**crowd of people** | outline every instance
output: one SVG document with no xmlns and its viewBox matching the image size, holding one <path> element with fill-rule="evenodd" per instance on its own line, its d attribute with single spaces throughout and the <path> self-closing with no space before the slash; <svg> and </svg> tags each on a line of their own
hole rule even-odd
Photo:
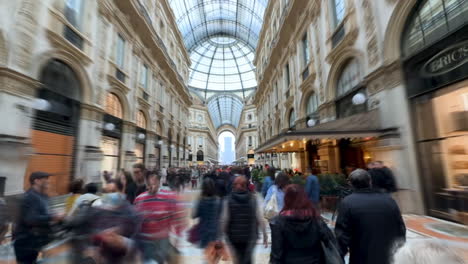
<svg viewBox="0 0 468 264">
<path fill-rule="evenodd" d="M 252 166 L 214 167 L 206 170 L 198 168 L 164 168 L 158 171 L 148 170 L 141 164 L 135 164 L 131 172 L 122 170 L 114 177 L 108 173 L 103 175 L 104 185 L 83 182 L 80 178 L 72 181 L 63 212 L 51 212 L 48 201 L 49 173 L 35 172 L 30 175 L 31 188 L 23 195 L 18 216 L 13 229 L 13 242 L 17 263 L 35 263 L 42 248 L 57 238 L 57 234 L 67 237 L 71 250 L 69 256 L 71 263 L 178 263 L 179 247 L 186 231 L 190 242 L 203 249 L 206 263 L 217 263 L 221 260 L 231 260 L 237 264 L 253 263 L 255 246 L 260 238 L 265 249 L 271 245 L 270 263 L 276 264 L 303 263 L 344 263 L 345 256 L 349 255 L 349 264 L 433 263 L 445 257 L 447 264 L 465 263 L 445 245 L 430 240 L 406 242 L 406 228 L 398 206 L 390 194 L 397 190 L 392 172 L 380 162 L 370 163 L 367 170 L 353 168 L 348 175 L 349 191 L 340 203 L 337 220 L 333 231 L 321 215 L 320 204 L 320 185 L 315 171 L 309 168 L 304 176 L 305 185 L 293 184 L 289 172 L 271 167 L 267 165 L 257 169 L 265 170 L 266 176 L 260 188 L 256 188 L 251 178 Z M 182 202 L 180 195 L 191 182 L 191 189 L 197 189 L 199 181 L 201 187 L 199 196 L 191 213 L 196 224 L 189 226 L 189 212 Z M 425 251 L 433 257 L 415 257 Z M 271 242 L 267 232 L 268 225 L 271 230 Z M 0 224 L 0 234 L 6 231 Z"/>
</svg>

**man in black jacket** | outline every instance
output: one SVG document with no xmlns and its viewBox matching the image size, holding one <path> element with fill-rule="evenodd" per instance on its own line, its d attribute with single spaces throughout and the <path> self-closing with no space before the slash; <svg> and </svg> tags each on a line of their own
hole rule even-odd
<svg viewBox="0 0 468 264">
<path fill-rule="evenodd" d="M 43 172 L 33 172 L 30 176 L 30 181 L 31 187 L 24 195 L 20 208 L 20 214 L 14 234 L 15 239 L 14 246 L 17 262 L 21 264 L 26 264 L 35 263 L 41 248 L 50 242 L 49 237 L 51 223 L 61 221 L 65 215 L 53 215 L 49 212 L 48 203 L 47 191 L 49 184 L 49 179 L 50 174 Z"/>
<path fill-rule="evenodd" d="M 369 174 L 365 170 L 357 169 L 351 173 L 349 179 L 354 189 L 354 193 L 346 197 L 341 203 L 335 228 L 335 232 L 342 256 L 346 255 L 349 250 L 350 254 L 350 264 L 387 264 L 391 263 L 391 257 L 395 248 L 405 240 L 406 230 L 399 208 L 395 201 L 387 194 L 371 189 L 371 182 Z"/>
<path fill-rule="evenodd" d="M 263 241 L 266 248 L 268 244 L 268 239 L 264 219 L 260 210 L 261 204 L 254 194 L 250 193 L 248 190 L 248 182 L 245 176 L 237 176 L 233 182 L 232 193 L 225 199 L 223 209 L 221 220 L 221 225 L 234 254 L 234 264 L 251 264 L 253 251 L 256 243 L 259 231 L 263 232 Z"/>
</svg>

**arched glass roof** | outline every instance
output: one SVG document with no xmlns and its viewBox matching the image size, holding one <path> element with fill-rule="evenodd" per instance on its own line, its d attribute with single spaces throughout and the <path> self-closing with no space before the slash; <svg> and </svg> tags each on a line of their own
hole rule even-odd
<svg viewBox="0 0 468 264">
<path fill-rule="evenodd" d="M 257 86 L 254 69 L 252 62 L 254 56 L 253 51 L 246 42 L 227 36 L 213 36 L 194 48 L 191 54 L 192 63 L 189 81 L 189 87 L 203 91 L 202 96 L 206 102 L 214 93 L 209 93 L 209 91 L 215 92 L 226 91 L 240 92 L 241 99 L 247 97 Z"/>
<path fill-rule="evenodd" d="M 212 98 L 208 103 L 208 109 L 211 115 L 214 124 L 217 128 L 223 125 L 232 125 L 235 127 L 237 127 L 239 123 L 242 110 L 243 106 L 242 100 L 236 96 L 228 94 L 219 95 Z"/>
<path fill-rule="evenodd" d="M 208 104 L 209 111 L 217 127 L 226 124 L 237 126 L 243 106 L 243 101 L 255 91 L 257 85 L 253 63 L 254 55 L 263 21 L 264 13 L 269 0 L 169 0 L 186 47 L 190 55 L 192 63 L 188 85 L 192 91 Z"/>
</svg>

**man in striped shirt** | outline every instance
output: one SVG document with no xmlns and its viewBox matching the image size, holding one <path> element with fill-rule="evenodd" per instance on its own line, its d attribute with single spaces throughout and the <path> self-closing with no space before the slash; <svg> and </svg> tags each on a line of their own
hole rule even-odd
<svg viewBox="0 0 468 264">
<path fill-rule="evenodd" d="M 166 263 L 169 257 L 168 253 L 171 247 L 169 239 L 170 233 L 173 232 L 180 235 L 184 226 L 185 212 L 180 204 L 176 193 L 166 189 L 160 188 L 160 176 L 155 172 L 149 172 L 146 176 L 147 191 L 141 194 L 136 198 L 134 203 L 137 211 L 141 214 L 143 221 L 140 232 L 139 239 L 142 245 L 143 255 L 145 260 L 155 260 L 159 263 Z"/>
</svg>

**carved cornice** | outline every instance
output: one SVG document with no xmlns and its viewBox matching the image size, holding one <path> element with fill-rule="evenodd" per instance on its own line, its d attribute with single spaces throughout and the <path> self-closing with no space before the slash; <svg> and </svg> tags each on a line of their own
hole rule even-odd
<svg viewBox="0 0 468 264">
<path fill-rule="evenodd" d="M 88 66 L 92 61 L 92 59 L 88 56 L 81 50 L 76 47 L 63 37 L 63 36 L 56 33 L 51 30 L 47 29 L 46 32 L 48 38 L 52 46 L 57 49 L 66 51 L 77 58 L 77 60 L 83 62 L 83 66 Z M 85 39 L 83 35 L 82 37 Z"/>
<path fill-rule="evenodd" d="M 333 48 L 331 52 L 327 55 L 326 60 L 329 64 L 333 64 L 333 62 L 337 60 L 338 57 L 344 52 L 347 47 L 352 47 L 355 43 L 357 39 L 359 32 L 359 28 L 355 28 L 349 32 L 346 32 L 344 37 L 340 43 L 334 48 Z"/>
<path fill-rule="evenodd" d="M 114 77 L 113 75 L 109 74 L 108 73 L 108 78 L 109 84 L 113 87 L 117 88 L 120 91 L 125 95 L 130 91 L 130 88 L 128 87 L 123 83 L 119 80 Z"/>
<path fill-rule="evenodd" d="M 41 86 L 40 82 L 30 77 L 18 72 L 8 68 L 0 67 L 0 91 L 18 95 L 23 96 L 32 97 L 36 97 L 36 90 Z"/>
<path fill-rule="evenodd" d="M 102 121 L 102 118 L 105 113 L 105 110 L 97 106 L 86 104 L 81 104 L 81 114 L 80 118 L 83 119 L 87 120 L 98 121 L 98 122 Z"/>
</svg>

